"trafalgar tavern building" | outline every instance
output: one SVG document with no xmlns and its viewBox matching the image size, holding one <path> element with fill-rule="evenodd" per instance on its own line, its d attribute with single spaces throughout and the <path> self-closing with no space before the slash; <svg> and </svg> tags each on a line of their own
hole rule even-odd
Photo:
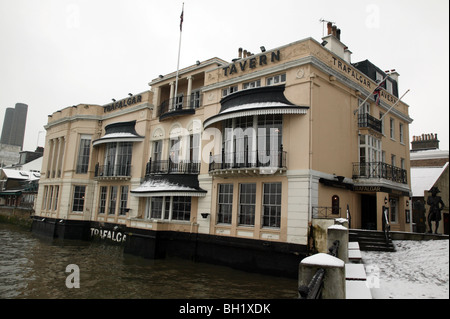
<svg viewBox="0 0 450 319">
<path fill-rule="evenodd" d="M 151 89 L 102 106 L 85 104 L 64 108 L 49 115 L 46 130 L 46 142 L 33 227 L 33 232 L 53 237 L 83 239 L 98 238 L 123 243 L 125 252 L 151 258 L 176 256 L 278 275 L 297 277 L 298 262 L 310 253 L 314 221 L 326 218 L 349 218 L 350 228 L 382 230 L 382 214 L 387 207 L 391 230 L 411 231 L 410 203 L 409 106 L 398 99 L 398 72 L 384 72 L 368 60 L 352 63 L 350 50 L 340 39 L 340 30 L 329 23 L 328 34 L 321 42 L 308 38 L 270 50 L 261 47 L 261 53 L 252 53 L 239 49 L 237 58 L 231 62 L 213 58 L 156 78 L 149 83 Z"/>
</svg>

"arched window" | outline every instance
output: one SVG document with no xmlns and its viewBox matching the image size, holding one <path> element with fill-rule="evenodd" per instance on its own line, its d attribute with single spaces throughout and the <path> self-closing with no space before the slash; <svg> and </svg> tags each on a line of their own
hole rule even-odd
<svg viewBox="0 0 450 319">
<path fill-rule="evenodd" d="M 335 195 L 333 195 L 332 198 L 332 214 L 340 214 L 340 213 L 339 196 Z"/>
</svg>

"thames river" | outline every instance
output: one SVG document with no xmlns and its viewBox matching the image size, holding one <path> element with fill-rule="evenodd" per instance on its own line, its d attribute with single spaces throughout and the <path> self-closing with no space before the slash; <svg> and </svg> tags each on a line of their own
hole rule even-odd
<svg viewBox="0 0 450 319">
<path fill-rule="evenodd" d="M 44 239 L 35 236 L 29 231 L 14 225 L 0 223 L 0 298 L 17 299 L 17 298 L 64 299 L 122 298 L 129 299 L 143 298 L 160 299 L 201 299 L 222 298 L 293 299 L 297 297 L 297 280 L 262 275 L 235 270 L 225 267 L 172 258 L 152 260 L 125 254 L 121 246 L 90 242 L 65 240 L 59 241 Z M 79 287 L 68 288 L 75 280 L 77 274 Z M 78 269 L 77 273 L 72 269 L 65 270 L 68 265 L 75 265 Z"/>
</svg>

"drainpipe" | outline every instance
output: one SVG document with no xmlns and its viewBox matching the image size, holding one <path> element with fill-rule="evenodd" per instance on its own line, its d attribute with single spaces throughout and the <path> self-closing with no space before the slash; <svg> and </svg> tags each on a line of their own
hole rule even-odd
<svg viewBox="0 0 450 319">
<path fill-rule="evenodd" d="M 308 223 L 312 221 L 312 157 L 313 151 L 312 153 L 312 148 L 313 142 L 312 144 L 313 122 L 313 92 L 314 80 L 315 74 L 311 74 L 310 77 L 310 109 L 309 107 L 310 115 L 310 126 L 309 131 L 310 129 L 309 135 L 310 133 L 309 140 L 309 193 L 309 202 Z"/>
</svg>

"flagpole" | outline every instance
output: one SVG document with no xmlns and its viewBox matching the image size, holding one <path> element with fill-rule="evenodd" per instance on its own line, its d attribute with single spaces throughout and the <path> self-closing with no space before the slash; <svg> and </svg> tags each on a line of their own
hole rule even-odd
<svg viewBox="0 0 450 319">
<path fill-rule="evenodd" d="M 370 98 L 368 97 L 371 97 L 380 86 L 387 78 L 390 75 L 386 75 L 382 81 L 380 81 L 376 88 L 373 91 L 373 92 L 368 95 L 364 101 L 359 104 L 358 108 L 354 110 L 354 114 L 356 114 L 364 103 Z"/>
<path fill-rule="evenodd" d="M 179 46 L 178 55 L 177 66 L 176 77 L 175 88 L 175 92 L 174 99 L 172 102 L 172 107 L 175 108 L 177 99 L 178 81 L 179 72 L 180 54 L 181 50 L 182 30 L 182 25 L 184 17 L 184 3 L 183 1 L 182 8 L 182 12 L 180 18 L 181 19 L 180 23 L 180 27 Z"/>
<path fill-rule="evenodd" d="M 381 122 L 385 116 L 397 105 L 400 101 L 410 90 L 409 89 L 396 101 L 397 102 L 393 104 L 388 110 L 385 114 L 384 113 L 380 119 Z"/>
</svg>

